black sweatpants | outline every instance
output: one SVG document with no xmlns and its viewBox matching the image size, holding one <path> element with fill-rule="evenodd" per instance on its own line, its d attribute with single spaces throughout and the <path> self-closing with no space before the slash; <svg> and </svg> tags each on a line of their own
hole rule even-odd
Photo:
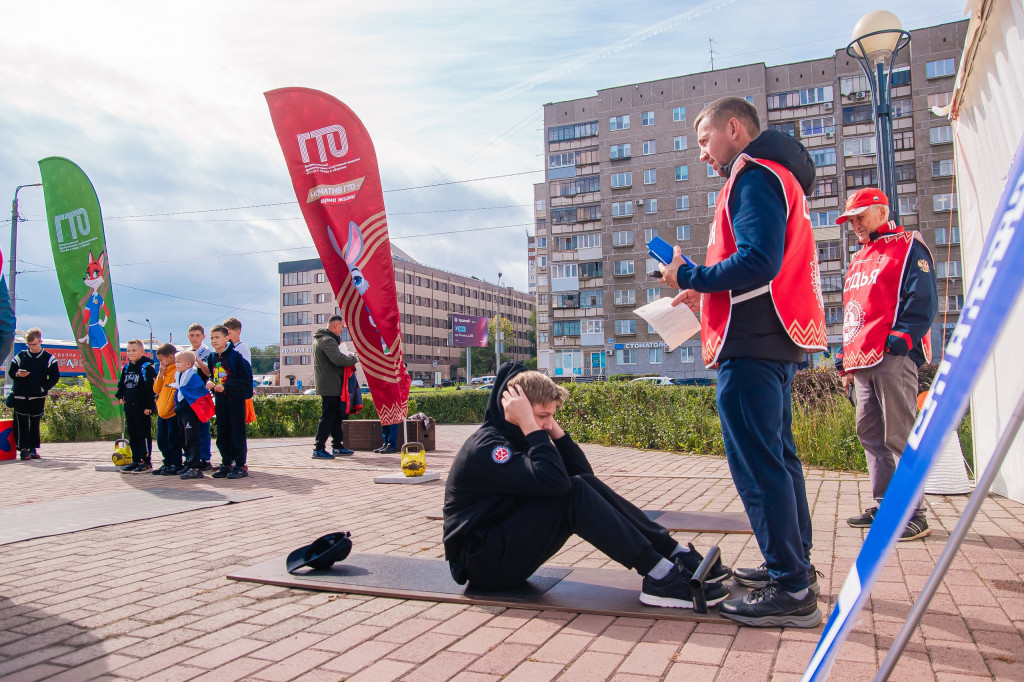
<svg viewBox="0 0 1024 682">
<path fill-rule="evenodd" d="M 642 511 L 620 496 L 591 473 L 571 477 L 571 491 L 563 496 L 529 498 L 506 517 L 469 542 L 464 553 L 464 565 L 469 585 L 477 589 L 502 590 L 518 588 L 546 561 L 561 549 L 571 535 L 579 535 L 616 562 L 645 575 L 663 558 L 667 558 L 678 545 L 665 528 L 650 520 Z"/>
<path fill-rule="evenodd" d="M 152 428 L 151 415 L 146 415 L 141 411 L 129 410 L 125 409 L 125 421 L 127 434 L 132 453 L 132 463 L 150 462 L 151 445 L 151 434 Z"/>
<path fill-rule="evenodd" d="M 215 410 L 217 421 L 217 435 L 216 442 L 222 458 L 222 465 L 240 467 L 244 466 L 247 460 L 246 415 L 245 400 L 225 398 L 215 404 Z"/>
<path fill-rule="evenodd" d="M 184 456 L 184 468 L 199 468 L 201 462 L 200 433 L 202 423 L 191 407 L 187 404 L 183 405 L 179 404 L 176 408 L 178 431 L 177 439 L 181 446 Z"/>
<path fill-rule="evenodd" d="M 39 448 L 41 444 L 40 433 L 40 425 L 45 405 L 45 398 L 17 398 L 13 409 L 14 433 L 18 450 L 30 450 Z"/>
<path fill-rule="evenodd" d="M 343 447 L 343 421 L 347 416 L 342 409 L 340 396 L 322 396 L 322 411 L 315 438 L 315 449 L 325 449 L 327 438 L 330 437 L 333 449 L 339 449 Z"/>
</svg>

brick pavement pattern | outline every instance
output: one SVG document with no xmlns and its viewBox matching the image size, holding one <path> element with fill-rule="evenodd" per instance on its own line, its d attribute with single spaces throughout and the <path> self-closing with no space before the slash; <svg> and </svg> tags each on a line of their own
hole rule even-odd
<svg viewBox="0 0 1024 682">
<path fill-rule="evenodd" d="M 447 680 L 719 681 L 798 680 L 822 630 L 770 629 L 460 605 L 302 591 L 226 580 L 227 573 L 283 554 L 331 531 L 350 530 L 357 551 L 442 558 L 441 523 L 424 518 L 443 503 L 443 481 L 416 486 L 374 485 L 373 476 L 398 470 L 398 458 L 365 453 L 333 461 L 313 461 L 309 439 L 251 440 L 249 479 L 182 481 L 176 478 L 94 471 L 94 465 L 109 463 L 111 443 L 45 444 L 41 461 L 0 463 L 0 508 L 148 487 L 210 488 L 270 494 L 269 498 L 0 546 L 0 679 L 9 682 L 35 680 L 319 680 L 330 681 Z M 990 496 L 892 678 L 903 680 L 1024 679 L 1024 505 Z M 834 669 L 832 680 L 871 680 L 964 507 L 966 497 L 928 497 L 933 535 L 924 542 L 900 543 Z M 743 511 L 723 459 L 612 447 L 585 446 L 597 474 L 634 503 L 644 508 Z M 872 503 L 867 475 L 809 469 L 806 482 L 816 538 L 812 558 L 822 577 L 822 607 L 827 613 L 861 545 L 865 531 L 849 528 L 844 520 Z M 762 561 L 752 535 L 675 535 L 702 548 L 718 543 L 727 564 L 756 565 Z M 474 426 L 441 426 L 428 466 L 446 473 L 460 444 Z M 570 567 L 617 568 L 591 545 L 574 538 L 550 563 Z"/>
</svg>

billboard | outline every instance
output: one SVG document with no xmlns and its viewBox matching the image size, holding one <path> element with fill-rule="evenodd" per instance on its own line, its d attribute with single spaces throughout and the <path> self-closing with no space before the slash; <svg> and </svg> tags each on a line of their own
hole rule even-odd
<svg viewBox="0 0 1024 682">
<path fill-rule="evenodd" d="M 488 335 L 488 318 L 456 314 L 450 314 L 450 324 L 452 331 L 453 346 L 460 347 L 472 346 L 477 347 L 485 347 L 489 346 Z"/>
</svg>

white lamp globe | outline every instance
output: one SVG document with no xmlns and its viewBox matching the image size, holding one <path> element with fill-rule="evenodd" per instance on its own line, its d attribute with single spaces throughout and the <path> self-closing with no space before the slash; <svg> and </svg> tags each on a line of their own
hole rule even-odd
<svg viewBox="0 0 1024 682">
<path fill-rule="evenodd" d="M 852 31 L 853 52 L 861 56 L 867 56 L 869 61 L 876 62 L 884 60 L 894 51 L 899 41 L 902 28 L 901 21 L 892 13 L 885 10 L 877 10 L 865 14 L 857 23 Z M 887 31 L 865 38 L 861 37 L 880 31 Z"/>
</svg>

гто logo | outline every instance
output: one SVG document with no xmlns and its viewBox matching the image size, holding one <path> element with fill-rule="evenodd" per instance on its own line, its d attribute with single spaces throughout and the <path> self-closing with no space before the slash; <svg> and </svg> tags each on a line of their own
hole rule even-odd
<svg viewBox="0 0 1024 682">
<path fill-rule="evenodd" d="M 297 141 L 306 173 L 319 172 L 330 172 L 342 168 L 346 164 L 330 164 L 328 154 L 335 159 L 339 159 L 345 156 L 349 149 L 346 130 L 340 125 L 335 124 L 297 135 Z M 318 161 L 311 161 L 309 153 L 309 144 L 310 140 L 315 140 L 318 156 Z"/>
</svg>

